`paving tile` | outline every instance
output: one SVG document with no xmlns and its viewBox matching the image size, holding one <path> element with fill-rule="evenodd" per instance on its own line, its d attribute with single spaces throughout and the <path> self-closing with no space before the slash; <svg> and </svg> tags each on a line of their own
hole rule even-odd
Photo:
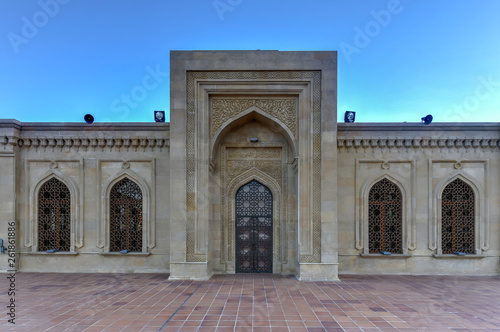
<svg viewBox="0 0 500 332">
<path fill-rule="evenodd" d="M 46 273 L 18 273 L 19 292 L 16 292 L 16 303 L 19 303 L 16 326 L 0 321 L 0 331 L 50 331 L 54 332 L 135 331 L 205 331 L 370 331 L 500 331 L 500 277 L 441 276 L 341 276 L 341 282 L 300 282 L 292 278 L 275 275 L 233 275 L 215 276 L 207 281 L 169 281 L 164 274 L 68 274 Z M 0 304 L 7 301 L 6 292 L 0 292 Z"/>
</svg>

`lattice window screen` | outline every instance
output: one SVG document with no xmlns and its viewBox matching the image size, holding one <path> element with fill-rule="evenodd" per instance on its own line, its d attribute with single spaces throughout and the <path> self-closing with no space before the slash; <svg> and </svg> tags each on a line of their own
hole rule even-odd
<svg viewBox="0 0 500 332">
<path fill-rule="evenodd" d="M 111 190 L 110 195 L 110 251 L 117 251 L 126 250 L 138 252 L 142 251 L 143 216 L 142 209 L 142 193 L 138 185 L 126 177 L 115 184 Z"/>
<path fill-rule="evenodd" d="M 71 199 L 70 192 L 64 183 L 53 177 L 41 186 L 38 196 L 38 250 L 43 251 L 54 249 L 61 251 L 70 251 L 70 246 L 71 232 L 70 228 L 71 222 Z"/>
<path fill-rule="evenodd" d="M 402 253 L 402 195 L 398 186 L 385 178 L 373 185 L 369 193 L 369 209 L 368 213 L 369 219 L 369 229 L 368 233 L 369 241 L 369 253 L 378 253 L 382 251 L 387 251 L 393 253 Z"/>
<path fill-rule="evenodd" d="M 441 241 L 443 254 L 452 254 L 458 252 L 462 252 L 470 254 L 474 253 L 475 224 L 474 219 L 475 212 L 474 207 L 474 192 L 470 186 L 460 179 L 456 179 L 445 187 L 442 194 L 442 210 L 441 214 L 442 220 L 442 237 Z"/>
</svg>

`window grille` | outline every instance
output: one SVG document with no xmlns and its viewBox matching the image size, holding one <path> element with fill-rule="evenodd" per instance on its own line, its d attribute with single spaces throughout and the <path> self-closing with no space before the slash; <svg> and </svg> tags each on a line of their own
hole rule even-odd
<svg viewBox="0 0 500 332">
<path fill-rule="evenodd" d="M 115 184 L 111 190 L 110 195 L 110 251 L 120 251 L 124 250 L 135 251 L 142 251 L 142 231 L 143 227 L 142 200 L 142 193 L 138 185 L 126 177 Z"/>
<path fill-rule="evenodd" d="M 71 219 L 71 201 L 70 192 L 64 183 L 55 178 L 52 178 L 42 185 L 39 191 L 38 198 L 38 250 L 43 251 L 54 249 L 61 251 L 70 251 L 70 244 L 71 235 L 70 231 Z"/>
<path fill-rule="evenodd" d="M 400 190 L 397 185 L 386 179 L 385 178 L 373 185 L 369 193 L 369 209 L 368 213 L 369 219 L 369 253 L 379 253 L 383 251 L 387 251 L 393 253 L 402 253 L 402 195 Z"/>
<path fill-rule="evenodd" d="M 445 187 L 443 191 L 441 200 L 442 204 L 441 212 L 442 222 L 442 254 L 452 254 L 457 252 L 461 252 L 470 254 L 474 253 L 474 248 L 475 228 L 474 217 L 475 213 L 474 208 L 474 192 L 470 186 L 460 179 L 456 179 Z"/>
</svg>

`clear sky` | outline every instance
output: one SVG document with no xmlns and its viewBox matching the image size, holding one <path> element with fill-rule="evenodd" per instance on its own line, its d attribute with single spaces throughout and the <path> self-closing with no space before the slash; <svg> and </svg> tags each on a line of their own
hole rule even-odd
<svg viewBox="0 0 500 332">
<path fill-rule="evenodd" d="M 338 120 L 342 121 L 345 110 L 356 111 L 356 122 L 417 122 L 425 115 L 432 114 L 435 122 L 500 121 L 500 0 L 450 0 L 446 1 L 422 0 L 176 0 L 0 0 L 0 118 L 13 118 L 25 122 L 82 122 L 85 113 L 93 114 L 97 122 L 153 122 L 153 110 L 169 111 L 169 50 L 338 50 Z"/>
</svg>

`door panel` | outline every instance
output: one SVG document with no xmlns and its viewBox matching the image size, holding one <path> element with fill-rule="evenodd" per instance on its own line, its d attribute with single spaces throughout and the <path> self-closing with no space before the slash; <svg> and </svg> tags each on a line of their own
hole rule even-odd
<svg viewBox="0 0 500 332">
<path fill-rule="evenodd" d="M 272 273 L 272 194 L 268 188 L 257 181 L 254 180 L 240 187 L 236 195 L 236 272 L 243 273 Z"/>
</svg>

